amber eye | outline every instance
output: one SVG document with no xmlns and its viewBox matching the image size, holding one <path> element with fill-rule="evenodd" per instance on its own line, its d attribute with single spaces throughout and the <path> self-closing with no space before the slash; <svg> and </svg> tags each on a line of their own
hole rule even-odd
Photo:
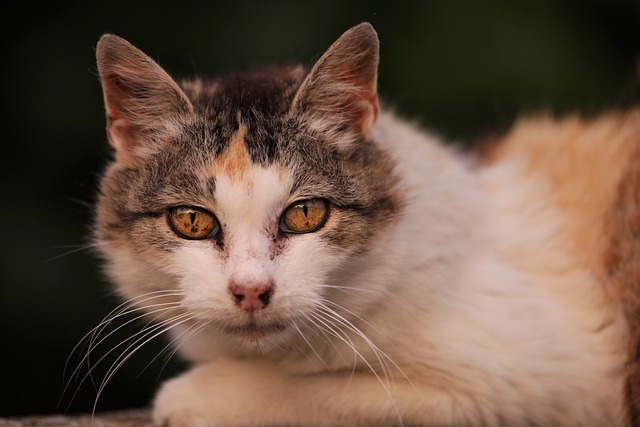
<svg viewBox="0 0 640 427">
<path fill-rule="evenodd" d="M 168 212 L 168 221 L 172 229 L 179 237 L 187 239 L 196 240 L 209 238 L 214 236 L 218 233 L 219 229 L 218 221 L 213 214 L 203 209 L 197 207 L 179 206 L 170 209 Z"/>
<path fill-rule="evenodd" d="M 313 232 L 321 228 L 327 220 L 329 212 L 328 201 L 321 199 L 308 199 L 295 202 L 288 207 L 284 212 L 281 219 L 281 223 L 280 227 L 282 231 L 290 233 L 306 233 Z"/>
</svg>

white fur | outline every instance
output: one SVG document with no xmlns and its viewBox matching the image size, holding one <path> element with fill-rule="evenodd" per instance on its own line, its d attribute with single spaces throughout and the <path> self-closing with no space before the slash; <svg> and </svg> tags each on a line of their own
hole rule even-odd
<svg viewBox="0 0 640 427">
<path fill-rule="evenodd" d="M 154 406 L 154 421 L 174 426 L 309 425 L 546 425 L 614 426 L 624 424 L 623 398 L 624 322 L 604 308 L 596 279 L 587 271 L 580 269 L 555 236 L 561 223 L 542 179 L 522 177 L 518 160 L 475 173 L 457 153 L 428 135 L 384 113 L 373 131 L 375 140 L 394 157 L 406 206 L 402 217 L 364 258 L 356 259 L 336 272 L 341 255 L 327 250 L 313 233 L 291 237 L 281 255 L 269 256 L 269 235 L 283 209 L 290 203 L 288 181 L 282 182 L 275 168 L 254 167 L 239 180 L 218 180 L 213 210 L 233 242 L 224 256 L 209 243 L 190 241 L 177 251 L 170 272 L 179 279 L 183 310 L 212 325 L 241 324 L 243 317 L 226 290 L 230 280 L 273 280 L 276 285 L 273 301 L 262 313 L 265 320 L 288 319 L 293 326 L 267 339 L 272 344 L 261 347 L 233 340 L 217 326 L 206 326 L 180 347 L 184 355 L 197 362 L 197 367 L 162 386 Z M 342 317 L 310 318 L 325 297 L 333 302 L 323 303 Z M 187 326 L 173 328 L 174 337 L 186 336 Z"/>
</svg>

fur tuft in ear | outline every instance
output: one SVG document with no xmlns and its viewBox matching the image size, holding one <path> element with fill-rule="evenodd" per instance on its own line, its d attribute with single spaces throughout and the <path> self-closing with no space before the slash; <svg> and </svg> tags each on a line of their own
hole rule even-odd
<svg viewBox="0 0 640 427">
<path fill-rule="evenodd" d="M 154 137 L 165 129 L 171 121 L 171 117 L 181 113 L 194 111 L 190 101 L 178 85 L 156 62 L 125 40 L 115 35 L 106 34 L 99 40 L 96 51 L 97 63 L 102 85 L 107 119 L 107 132 L 110 143 L 116 148 L 117 160 L 125 162 L 135 159 L 143 146 L 153 143 Z"/>
<path fill-rule="evenodd" d="M 335 133 L 348 133 L 352 138 L 369 138 L 373 127 L 377 119 L 379 109 L 377 93 L 377 72 L 379 57 L 379 44 L 376 32 L 369 23 L 363 23 L 346 31 L 324 54 L 316 63 L 309 73 L 297 93 L 291 107 L 292 112 L 300 112 L 310 115 L 311 122 L 320 124 L 323 129 L 328 127 Z"/>
</svg>

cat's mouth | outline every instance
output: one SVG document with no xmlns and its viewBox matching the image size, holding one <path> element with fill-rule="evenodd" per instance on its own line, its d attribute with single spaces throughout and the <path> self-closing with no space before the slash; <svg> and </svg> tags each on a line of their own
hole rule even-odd
<svg viewBox="0 0 640 427">
<path fill-rule="evenodd" d="M 226 333 L 244 338 L 248 338 L 255 339 L 264 337 L 282 332 L 288 329 L 289 325 L 282 322 L 259 323 L 254 319 L 250 319 L 247 323 L 240 325 L 228 325 L 222 329 Z"/>
</svg>

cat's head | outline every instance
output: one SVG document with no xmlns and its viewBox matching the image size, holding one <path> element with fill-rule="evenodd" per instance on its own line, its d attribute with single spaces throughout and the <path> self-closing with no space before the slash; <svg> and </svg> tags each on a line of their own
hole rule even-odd
<svg viewBox="0 0 640 427">
<path fill-rule="evenodd" d="M 108 140 L 115 149 L 115 158 L 103 177 L 97 209 L 96 240 L 119 293 L 171 325 L 184 322 L 192 327 L 202 326 L 241 343 L 262 347 L 296 335 L 322 307 L 339 301 L 348 291 L 354 268 L 367 268 L 367 256 L 373 246 L 384 244 L 384 231 L 393 223 L 401 202 L 398 197 L 391 158 L 375 142 L 378 102 L 376 86 L 378 55 L 378 38 L 370 24 L 360 24 L 341 36 L 308 72 L 302 67 L 286 67 L 216 79 L 175 82 L 158 64 L 123 39 L 105 34 L 97 46 L 97 58 L 106 107 Z M 344 308 L 357 314 L 357 307 Z"/>
</svg>

